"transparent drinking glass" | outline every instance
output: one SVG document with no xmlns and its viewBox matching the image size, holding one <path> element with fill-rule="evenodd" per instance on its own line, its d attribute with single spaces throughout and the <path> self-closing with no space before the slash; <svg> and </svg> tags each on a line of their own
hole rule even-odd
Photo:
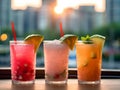
<svg viewBox="0 0 120 90">
<path fill-rule="evenodd" d="M 77 41 L 79 42 L 76 42 L 76 51 L 77 65 L 78 81 L 80 84 L 96 84 L 100 83 L 101 76 L 101 72 L 102 56 L 102 50 L 95 44 L 91 41 L 83 41 L 85 42 L 81 41 Z"/>
<path fill-rule="evenodd" d="M 45 67 L 45 79 L 46 83 L 51 84 L 63 84 L 67 83 L 68 73 L 68 64 L 69 50 L 68 46 L 66 44 L 62 43 L 58 40 L 55 40 L 51 41 L 44 41 L 44 51 Z"/>
<path fill-rule="evenodd" d="M 34 46 L 31 44 L 25 44 L 24 41 L 10 41 L 10 51 L 11 67 L 11 73 L 12 83 L 15 84 L 33 84 L 35 80 L 35 75 L 36 59 L 36 54 L 34 50 Z"/>
</svg>

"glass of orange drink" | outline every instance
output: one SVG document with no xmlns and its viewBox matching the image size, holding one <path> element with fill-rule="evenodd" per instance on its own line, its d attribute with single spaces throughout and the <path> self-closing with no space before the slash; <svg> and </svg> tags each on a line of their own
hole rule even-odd
<svg viewBox="0 0 120 90">
<path fill-rule="evenodd" d="M 82 38 L 85 39 L 81 41 L 77 41 L 76 44 L 76 50 L 77 66 L 78 82 L 81 84 L 99 84 L 100 82 L 101 77 L 101 73 L 102 57 L 102 48 L 104 44 L 105 38 L 104 36 L 98 35 L 94 35 L 90 37 L 88 36 Z"/>
</svg>

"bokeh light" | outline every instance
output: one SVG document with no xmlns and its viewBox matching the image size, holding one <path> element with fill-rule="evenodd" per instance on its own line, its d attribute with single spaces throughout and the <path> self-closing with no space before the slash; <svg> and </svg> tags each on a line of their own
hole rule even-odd
<svg viewBox="0 0 120 90">
<path fill-rule="evenodd" d="M 1 40 L 2 41 L 8 40 L 6 39 L 8 38 L 7 34 L 4 33 L 0 36 Z"/>
</svg>

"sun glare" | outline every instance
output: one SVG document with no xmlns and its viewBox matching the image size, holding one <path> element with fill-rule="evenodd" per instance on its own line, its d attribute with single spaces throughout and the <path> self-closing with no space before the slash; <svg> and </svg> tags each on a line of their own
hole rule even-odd
<svg viewBox="0 0 120 90">
<path fill-rule="evenodd" d="M 62 13 L 64 9 L 58 6 L 56 6 L 54 10 L 57 14 L 61 14 Z"/>
</svg>

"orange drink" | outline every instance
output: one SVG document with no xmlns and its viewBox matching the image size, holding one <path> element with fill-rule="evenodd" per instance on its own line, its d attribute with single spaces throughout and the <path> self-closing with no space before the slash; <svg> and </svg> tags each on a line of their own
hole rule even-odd
<svg viewBox="0 0 120 90">
<path fill-rule="evenodd" d="M 77 60 L 78 78 L 79 83 L 84 84 L 95 84 L 100 83 L 101 73 L 102 56 L 102 45 L 101 45 L 97 43 L 93 40 L 94 41 L 90 40 L 92 41 L 80 41 L 76 42 L 76 54 Z M 96 41 L 99 42 L 99 41 L 100 40 Z"/>
</svg>

